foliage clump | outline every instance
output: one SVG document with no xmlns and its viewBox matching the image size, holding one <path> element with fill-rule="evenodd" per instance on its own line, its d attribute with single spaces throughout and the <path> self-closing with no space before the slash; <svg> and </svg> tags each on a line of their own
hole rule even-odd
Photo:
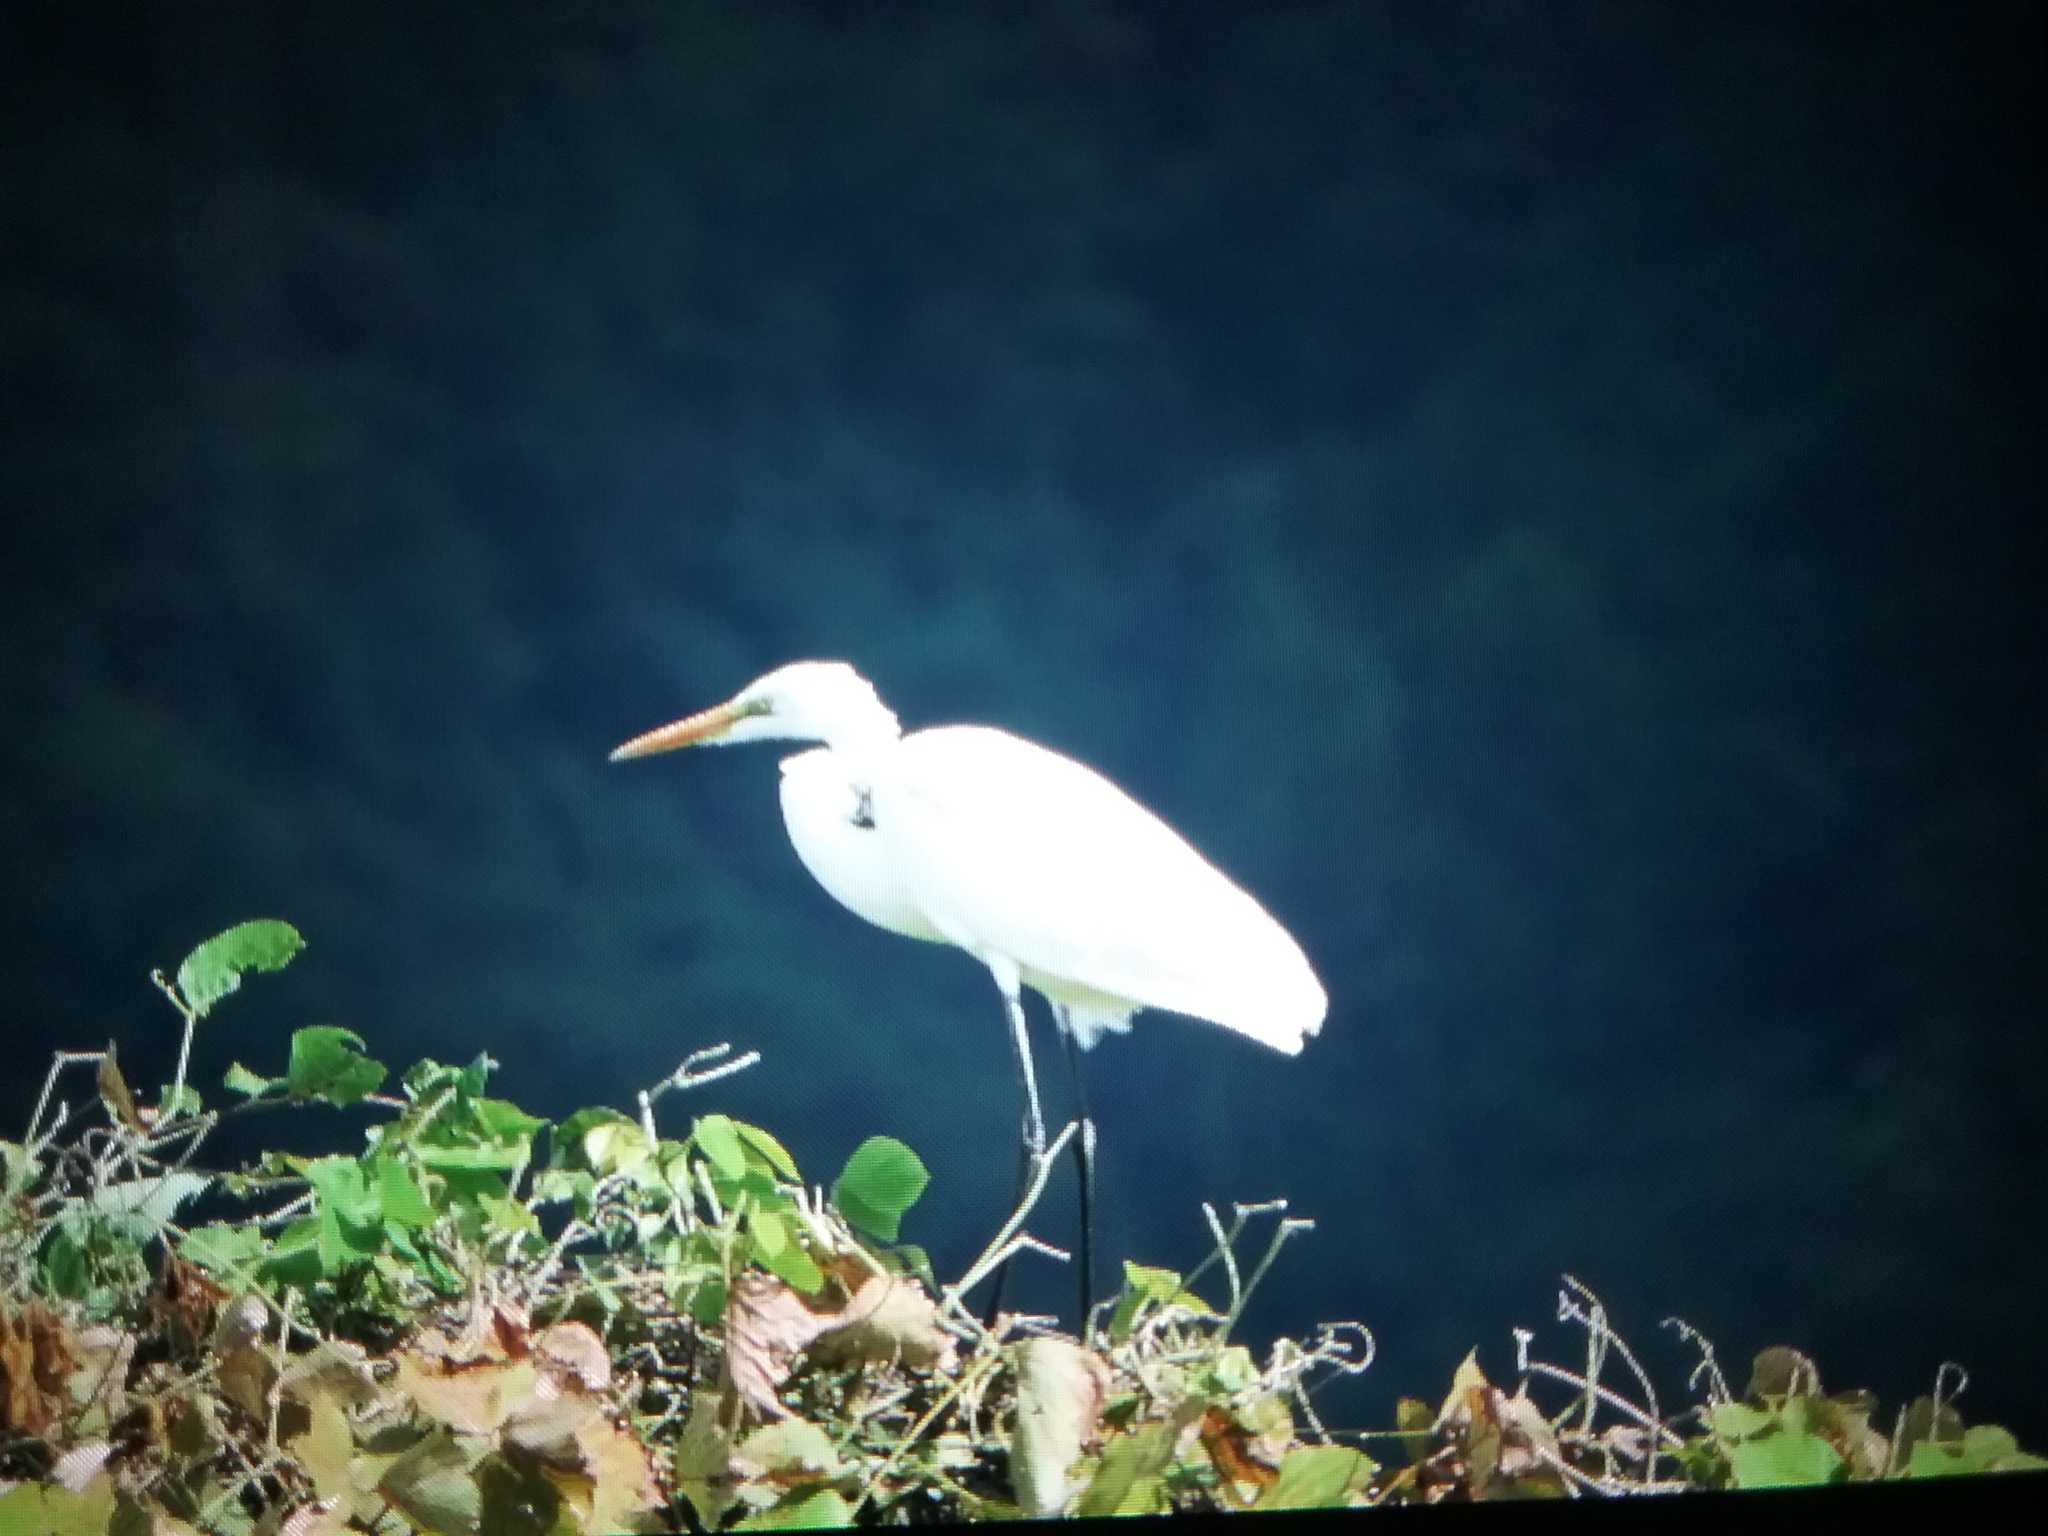
<svg viewBox="0 0 2048 1536">
<path fill-rule="evenodd" d="M 1233 1335 L 1248 1299 L 1287 1241 L 1310 1227 L 1276 1202 L 1205 1213 L 1214 1252 L 1189 1275 L 1126 1262 L 1120 1289 L 1070 1338 L 1039 1317 L 977 1318 L 964 1295 L 1021 1251 L 1050 1251 L 1023 1229 L 1072 1125 L 1034 1160 L 1024 1200 L 964 1276 L 947 1286 L 900 1230 L 929 1177 L 912 1149 L 884 1135 L 861 1143 L 827 1193 L 810 1186 L 772 1133 L 713 1111 L 664 1136 L 654 1104 L 752 1065 L 723 1046 L 696 1053 L 627 1112 L 591 1107 L 553 1124 L 487 1092 L 493 1062 L 417 1062 L 395 1079 L 355 1032 L 322 1024 L 296 1030 L 275 1076 L 231 1065 L 216 1109 L 184 1080 L 194 1029 L 249 973 L 280 969 L 304 946 L 289 924 L 261 919 L 202 944 L 160 988 L 184 1021 L 175 1081 L 139 1099 L 108 1048 L 58 1054 L 22 1142 L 0 1142 L 0 1531 L 328 1536 L 343 1532 L 562 1535 L 681 1526 L 748 1529 L 1043 1515 L 1300 1508 L 1934 1476 L 2041 1465 L 1995 1426 L 1964 1427 L 1949 1374 L 1881 1434 L 1868 1394 L 1823 1395 L 1814 1365 L 1792 1350 L 1765 1351 L 1740 1399 L 1697 1334 L 1699 1403 L 1671 1418 L 1592 1293 L 1568 1278 L 1558 1316 L 1586 1335 L 1583 1369 L 1540 1363 L 1519 1330 L 1516 1390 L 1496 1388 L 1469 1356 L 1439 1406 L 1402 1398 L 1392 1430 L 1331 1432 L 1312 1407 L 1314 1380 L 1367 1368 L 1373 1341 L 1360 1324 L 1332 1324 L 1257 1356 Z M 356 1155 L 271 1151 L 238 1170 L 207 1170 L 197 1153 L 226 1118 L 314 1104 L 377 1115 Z M 74 1112 L 54 1091 L 67 1069 L 92 1065 L 100 1116 Z M 1240 1245 L 1263 1223 L 1266 1245 L 1248 1268 Z M 1387 1440 L 1400 1464 L 1383 1466 L 1360 1445 Z M 1572 1393 L 1561 1406 L 1539 1406 L 1537 1385 Z M 1625 1391 L 1605 1383 L 1616 1361 L 1633 1377 Z"/>
</svg>

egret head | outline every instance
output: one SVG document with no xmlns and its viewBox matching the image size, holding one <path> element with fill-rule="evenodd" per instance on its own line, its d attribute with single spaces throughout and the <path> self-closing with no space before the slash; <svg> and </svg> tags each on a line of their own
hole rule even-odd
<svg viewBox="0 0 2048 1536">
<path fill-rule="evenodd" d="M 783 666 L 755 680 L 728 701 L 634 737 L 611 752 L 612 762 L 698 745 L 721 745 L 764 740 L 820 741 L 837 746 L 880 736 L 892 739 L 900 732 L 896 718 L 881 702 L 873 686 L 844 661 L 798 661 Z"/>
</svg>

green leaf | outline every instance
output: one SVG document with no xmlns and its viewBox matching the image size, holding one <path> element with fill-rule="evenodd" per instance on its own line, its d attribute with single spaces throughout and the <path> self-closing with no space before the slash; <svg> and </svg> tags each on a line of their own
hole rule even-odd
<svg viewBox="0 0 2048 1536">
<path fill-rule="evenodd" d="M 364 1039 L 350 1030 L 329 1024 L 301 1028 L 293 1034 L 286 1078 L 287 1089 L 293 1098 L 321 1100 L 342 1107 L 356 1102 L 382 1085 L 386 1067 L 363 1054 Z"/>
<path fill-rule="evenodd" d="M 160 1085 L 157 1104 L 158 1112 L 164 1120 L 199 1114 L 203 1108 L 203 1100 L 198 1090 L 194 1085 L 187 1083 L 174 1090 L 171 1084 Z"/>
<path fill-rule="evenodd" d="M 1987 1469 L 2000 1460 L 2019 1454 L 2019 1448 L 2014 1436 L 2005 1428 L 1995 1425 L 1975 1425 L 1966 1430 L 1963 1443 L 1963 1454 L 1979 1467 Z"/>
<path fill-rule="evenodd" d="M 333 1276 L 341 1272 L 356 1255 L 344 1232 L 339 1215 L 334 1206 L 324 1203 L 317 1207 L 314 1218 L 315 1249 L 321 1275 Z"/>
<path fill-rule="evenodd" d="M 282 1079 L 260 1077 L 238 1062 L 232 1062 L 224 1078 L 223 1085 L 228 1091 L 246 1098 L 256 1097 L 281 1085 Z"/>
<path fill-rule="evenodd" d="M 1841 1456 L 1825 1439 L 1800 1431 L 1781 1428 L 1777 1431 L 1729 1445 L 1726 1450 L 1737 1487 L 1752 1488 L 1817 1485 L 1835 1481 L 1846 1470 Z"/>
<path fill-rule="evenodd" d="M 1109 1327 L 1111 1339 L 1120 1343 L 1127 1339 L 1141 1309 L 1148 1302 L 1164 1305 L 1170 1304 L 1213 1315 L 1214 1310 L 1198 1296 L 1182 1287 L 1180 1274 L 1172 1270 L 1141 1265 L 1126 1260 L 1124 1264 L 1125 1288 L 1111 1317 Z"/>
<path fill-rule="evenodd" d="M 496 1063 L 486 1056 L 481 1055 L 466 1068 L 455 1068 L 425 1058 L 417 1062 L 402 1076 L 401 1086 L 408 1097 L 417 1103 L 439 1098 L 443 1093 L 453 1092 L 473 1097 L 481 1094 L 488 1071 Z"/>
<path fill-rule="evenodd" d="M 1915 1444 L 1904 1466 L 1903 1476 L 1915 1479 L 1969 1474 L 1978 1470 L 1963 1453 L 1960 1445 L 1939 1443 L 1924 1440 Z"/>
<path fill-rule="evenodd" d="M 115 1527 L 118 1516 L 117 1495 L 110 1474 L 102 1469 L 77 1493 L 60 1486 L 25 1483 L 12 1486 L 0 1497 L 0 1533 L 40 1533 L 44 1536 L 103 1536 Z"/>
<path fill-rule="evenodd" d="M 630 1172 L 650 1157 L 654 1150 L 638 1123 L 612 1109 L 594 1107 L 577 1111 L 556 1128 L 553 1135 L 551 1161 L 555 1166 L 586 1168 L 601 1178 L 615 1173 Z"/>
<path fill-rule="evenodd" d="M 710 1114 L 698 1118 L 693 1125 L 692 1139 L 718 1174 L 727 1180 L 738 1181 L 747 1173 L 747 1163 L 744 1150 L 734 1122 L 722 1115 Z"/>
<path fill-rule="evenodd" d="M 238 1274 L 263 1254 L 265 1245 L 260 1230 L 253 1225 L 231 1225 L 223 1223 L 212 1223 L 190 1230 L 178 1246 L 180 1256 L 214 1273 Z"/>
<path fill-rule="evenodd" d="M 526 1143 L 538 1131 L 549 1124 L 545 1119 L 530 1114 L 508 1100 L 478 1097 L 472 1100 L 472 1113 L 479 1128 L 491 1138 L 502 1141 Z"/>
<path fill-rule="evenodd" d="M 211 1176 L 180 1170 L 157 1176 L 103 1185 L 88 1197 L 88 1206 L 103 1215 L 139 1217 L 154 1227 L 160 1227 L 172 1219 L 179 1207 L 202 1194 L 213 1182 Z"/>
<path fill-rule="evenodd" d="M 406 1228 L 419 1228 L 432 1223 L 435 1213 L 408 1169 L 398 1159 L 386 1156 L 376 1159 L 376 1177 L 384 1218 Z"/>
<path fill-rule="evenodd" d="M 1903 1469 L 1908 1478 L 1939 1477 L 2042 1466 L 2041 1460 L 2021 1452 L 2014 1436 L 2000 1425 L 1977 1425 L 1966 1430 L 1959 1441 L 1938 1442 L 1924 1439 L 1915 1443 Z"/>
<path fill-rule="evenodd" d="M 728 1297 L 728 1288 L 722 1279 L 711 1279 L 698 1284 L 689 1292 L 688 1309 L 693 1320 L 708 1329 L 722 1324 Z"/>
<path fill-rule="evenodd" d="M 833 1204 L 848 1221 L 886 1242 L 896 1241 L 901 1217 L 919 1197 L 929 1182 L 929 1172 L 913 1150 L 903 1143 L 888 1136 L 872 1136 L 854 1151 L 832 1189 Z"/>
<path fill-rule="evenodd" d="M 1213 1355 L 1194 1371 L 1194 1380 L 1200 1390 L 1218 1400 L 1231 1398 L 1250 1389 L 1259 1378 L 1259 1370 L 1249 1350 L 1243 1346 L 1233 1345 Z"/>
<path fill-rule="evenodd" d="M 243 974 L 250 971 L 273 972 L 283 969 L 306 945 L 302 937 L 290 924 L 278 920 L 260 919 L 239 924 L 198 945 L 180 965 L 176 979 L 177 989 L 196 1016 L 204 1017 L 217 1002 L 237 989 Z"/>
<path fill-rule="evenodd" d="M 453 1436 L 438 1430 L 396 1458 L 382 1473 L 376 1489 L 415 1524 L 441 1536 L 471 1536 L 480 1529 L 482 1496 L 472 1470 L 491 1446 L 489 1439 Z"/>
<path fill-rule="evenodd" d="M 72 1300 L 83 1299 L 91 1285 L 90 1265 L 85 1253 L 67 1232 L 61 1229 L 53 1230 L 38 1259 L 40 1289 L 49 1295 Z"/>
<path fill-rule="evenodd" d="M 1762 1433 L 1774 1427 L 1778 1422 L 1775 1415 L 1739 1402 L 1727 1401 L 1715 1405 L 1709 1410 L 1708 1420 L 1715 1434 L 1725 1440 L 1742 1440 Z"/>
<path fill-rule="evenodd" d="M 1378 1468 L 1372 1460 L 1353 1448 L 1334 1445 L 1299 1446 L 1288 1452 L 1282 1462 L 1278 1479 L 1266 1487 L 1255 1503 L 1260 1510 L 1328 1508 L 1346 1507 L 1350 1494 L 1366 1489 Z"/>
<path fill-rule="evenodd" d="M 731 1121 L 734 1129 L 749 1148 L 767 1162 L 774 1173 L 791 1182 L 800 1182 L 799 1172 L 792 1156 L 776 1138 L 765 1130 L 745 1122 Z"/>
<path fill-rule="evenodd" d="M 1170 1303 L 1181 1291 L 1181 1276 L 1177 1271 L 1142 1265 L 1126 1260 L 1123 1266 L 1126 1285 L 1133 1291 L 1152 1300 Z"/>
<path fill-rule="evenodd" d="M 769 1508 L 742 1519 L 735 1528 L 739 1530 L 786 1530 L 843 1527 L 852 1524 L 852 1509 L 841 1495 L 827 1487 L 808 1492 L 793 1492 Z"/>
<path fill-rule="evenodd" d="M 316 1193 L 314 1240 L 322 1275 L 333 1275 L 374 1255 L 383 1245 L 381 1191 L 355 1159 L 331 1155 L 317 1160 L 290 1159 Z"/>
<path fill-rule="evenodd" d="M 422 1167 L 438 1172 L 448 1173 L 509 1170 L 519 1166 L 527 1159 L 523 1147 L 498 1144 L 441 1145 L 429 1143 L 417 1146 L 414 1153 Z"/>
<path fill-rule="evenodd" d="M 290 1222 L 279 1234 L 263 1263 L 263 1274 L 267 1279 L 304 1287 L 323 1277 L 319 1241 L 319 1223 L 311 1217 Z"/>
<path fill-rule="evenodd" d="M 539 1219 L 521 1203 L 508 1197 L 492 1193 L 484 1193 L 479 1196 L 478 1205 L 494 1233 L 501 1236 L 539 1235 Z"/>
<path fill-rule="evenodd" d="M 370 1182 L 362 1166 L 354 1159 L 336 1154 L 317 1159 L 288 1158 L 288 1162 L 299 1175 L 305 1178 L 321 1202 L 333 1206 L 344 1220 L 359 1226 L 373 1225 L 382 1218 L 379 1191 Z"/>
<path fill-rule="evenodd" d="M 580 1169 L 550 1168 L 538 1171 L 533 1180 L 533 1197 L 542 1203 L 574 1202 L 577 1216 L 587 1216 L 589 1200 L 595 1192 L 596 1179 L 590 1172 Z"/>
<path fill-rule="evenodd" d="M 1123 1514 L 1147 1514 L 1163 1512 L 1167 1506 L 1162 1473 L 1172 1461 L 1174 1436 L 1171 1424 L 1153 1424 L 1130 1434 L 1115 1437 L 1106 1444 L 1098 1465 L 1074 1512 L 1084 1518 Z"/>
<path fill-rule="evenodd" d="M 814 1294 L 823 1286 L 824 1274 L 790 1232 L 788 1223 L 782 1215 L 771 1211 L 755 1210 L 748 1216 L 747 1225 L 753 1244 L 754 1257 L 761 1265 L 805 1294 Z"/>
</svg>

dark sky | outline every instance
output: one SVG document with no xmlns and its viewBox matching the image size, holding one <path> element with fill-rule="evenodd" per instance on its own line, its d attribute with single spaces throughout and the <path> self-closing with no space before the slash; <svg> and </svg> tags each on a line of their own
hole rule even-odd
<svg viewBox="0 0 2048 1536">
<path fill-rule="evenodd" d="M 1199 1202 L 1286 1196 L 1321 1225 L 1286 1256 L 1249 1324 L 1256 1341 L 1342 1316 L 1374 1326 L 1382 1361 L 1332 1422 L 1386 1425 L 1396 1394 L 1438 1395 L 1467 1347 L 1505 1377 L 1517 1323 L 1570 1354 L 1549 1316 L 1558 1273 L 1582 1276 L 1679 1397 L 1690 1360 L 1657 1322 L 1681 1313 L 1735 1364 L 1779 1341 L 1811 1349 L 1829 1386 L 1919 1393 L 1949 1357 L 1972 1369 L 1964 1410 L 2048 1442 L 2048 1330 L 2041 1321 L 2044 700 L 2040 637 L 2043 209 L 2034 184 L 2044 25 L 2035 6 L 1500 4 L 375 7 L 7 8 L 1 153 L 0 911 L 18 1068 L 0 1088 L 0 1123 L 17 1135 L 47 1050 L 117 1038 L 139 1079 L 167 1077 L 176 1037 L 145 975 L 240 917 L 288 916 L 312 943 L 294 970 L 226 1004 L 195 1052 L 202 1087 L 235 1059 L 274 1070 L 296 1024 L 346 1023 L 390 1061 L 494 1053 L 504 1093 L 549 1116 L 630 1096 L 707 1041 L 760 1048 L 767 1063 L 701 1100 L 776 1129 L 816 1179 L 876 1130 L 918 1146 L 938 1174 L 908 1233 L 957 1271 L 1001 1214 L 1015 1124 L 1000 1013 L 973 962 L 863 927 L 813 887 L 783 838 L 768 747 L 608 767 L 608 747 L 799 655 L 852 659 L 907 722 L 997 722 L 1097 765 L 1177 825 L 1296 931 L 1333 997 L 1326 1031 L 1299 1060 L 1163 1015 L 1093 1055 L 1109 1253 L 1184 1266 L 1204 1249 Z M 1066 1282 L 1041 1265 L 1020 1294 L 1056 1307 Z"/>
</svg>

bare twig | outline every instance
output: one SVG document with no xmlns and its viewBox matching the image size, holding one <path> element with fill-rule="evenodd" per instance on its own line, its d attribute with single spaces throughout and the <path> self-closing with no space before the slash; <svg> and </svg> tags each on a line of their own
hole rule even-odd
<svg viewBox="0 0 2048 1536">
<path fill-rule="evenodd" d="M 1732 1401 L 1733 1395 L 1718 1363 L 1712 1343 L 1698 1330 L 1676 1315 L 1665 1318 L 1662 1324 L 1677 1332 L 1681 1340 L 1699 1350 L 1701 1359 L 1687 1378 L 1688 1391 L 1696 1391 L 1702 1374 L 1708 1379 L 1709 1403 Z"/>
<path fill-rule="evenodd" d="M 189 1061 L 189 1053 L 199 1015 L 161 970 L 152 970 L 149 977 L 179 1014 L 183 1025 L 179 1050 L 172 1086 L 164 1111 L 166 1121 L 175 1119 L 179 1114 Z"/>
<path fill-rule="evenodd" d="M 670 1074 L 659 1082 L 638 1093 L 641 1125 L 650 1142 L 658 1139 L 653 1116 L 653 1102 L 668 1092 L 696 1088 L 749 1069 L 762 1059 L 759 1050 L 749 1050 L 733 1060 L 720 1062 L 719 1059 L 731 1051 L 731 1043 L 721 1043 L 693 1052 Z"/>
<path fill-rule="evenodd" d="M 1295 1236 L 1314 1230 L 1314 1221 L 1307 1218 L 1283 1218 L 1277 1224 L 1266 1249 L 1245 1283 L 1243 1294 L 1234 1306 L 1225 1324 L 1226 1333 L 1237 1324 L 1245 1306 L 1286 1242 Z M 1284 1203 L 1274 1203 L 1284 1209 Z"/>
<path fill-rule="evenodd" d="M 45 1136 L 38 1140 L 37 1132 L 53 1091 L 56 1079 L 67 1066 L 89 1063 L 96 1065 L 106 1057 L 105 1051 L 58 1051 L 53 1053 L 53 1060 L 32 1114 L 24 1141 L 30 1156 L 35 1156 L 56 1136 L 68 1119 L 68 1108 L 60 1102 L 56 1117 Z"/>
<path fill-rule="evenodd" d="M 1078 1122 L 1069 1121 L 1044 1149 L 1032 1151 L 1025 1192 L 1018 1204 L 980 1256 L 961 1279 L 945 1290 L 944 1301 L 945 1306 L 965 1310 L 961 1297 L 1000 1266 L 1004 1258 L 1021 1250 L 1011 1245 L 1042 1195 L 1053 1164 L 1078 1130 Z M 1038 1249 L 1057 1253 L 1038 1243 Z"/>
</svg>

